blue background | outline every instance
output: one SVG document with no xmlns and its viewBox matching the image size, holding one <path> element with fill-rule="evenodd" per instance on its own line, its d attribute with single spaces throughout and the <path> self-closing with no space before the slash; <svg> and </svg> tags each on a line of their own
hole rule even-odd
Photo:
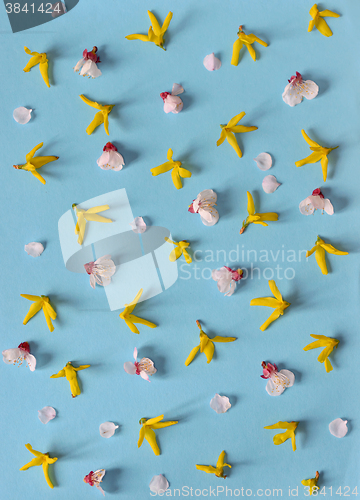
<svg viewBox="0 0 360 500">
<path fill-rule="evenodd" d="M 1 409 L 2 497 L 24 499 L 100 498 L 99 493 L 81 481 L 90 470 L 107 469 L 102 487 L 111 498 L 148 499 L 150 478 L 164 473 L 173 488 L 189 487 L 282 488 L 286 498 L 289 486 L 302 488 L 300 481 L 321 471 L 320 487 L 359 486 L 358 321 L 359 287 L 359 210 L 358 206 L 359 74 L 357 55 L 359 2 L 330 0 L 319 7 L 340 12 L 340 19 L 327 18 L 334 37 L 326 38 L 317 31 L 307 33 L 311 1 L 262 0 L 242 1 L 139 1 L 123 2 L 86 0 L 64 16 L 39 27 L 13 35 L 4 9 L 0 9 L 2 51 L 1 148 L 2 196 L 2 322 L 1 349 L 8 349 L 28 340 L 38 363 L 35 373 L 1 363 Z M 191 280 L 179 266 L 179 278 L 174 287 L 137 307 L 138 315 L 158 323 L 158 329 L 142 327 L 139 337 L 129 331 L 116 312 L 110 312 L 103 289 L 91 290 L 87 276 L 65 270 L 58 238 L 57 221 L 73 204 L 125 186 L 134 215 L 142 215 L 150 224 L 169 228 L 175 240 L 188 239 L 194 250 L 215 251 L 214 262 L 195 262 L 190 266 Z M 318 234 L 350 256 L 328 258 L 329 276 L 322 276 L 314 257 L 305 262 L 261 262 L 246 258 L 246 250 L 310 250 Z M 295 279 L 276 279 L 284 298 L 293 304 L 265 333 L 258 330 L 272 310 L 248 306 L 252 298 L 269 295 L 266 267 L 294 268 Z M 212 280 L 195 278 L 194 264 L 209 279 L 210 270 L 226 264 L 250 269 L 251 263 L 261 269 L 261 279 L 241 281 L 233 297 L 223 297 Z M 279 398 L 271 398 L 265 391 L 266 382 L 260 378 L 262 359 L 295 372 L 296 384 Z M 297 71 L 320 86 L 318 98 L 290 108 L 280 98 L 289 77 Z M 301 128 L 323 145 L 341 146 L 329 156 L 329 180 L 323 185 L 320 163 L 296 169 L 294 162 L 311 153 L 301 135 Z M 139 418 L 163 414 L 166 420 L 178 419 L 180 424 L 157 432 L 162 456 L 156 457 L 146 442 L 138 451 Z M 237 336 L 234 344 L 217 344 L 215 358 L 208 366 L 200 354 L 188 368 L 183 363 L 198 341 L 197 318 L 209 335 Z M 205 228 L 198 216 L 187 213 L 187 207 L 199 192 L 210 187 L 218 193 L 219 224 Z M 166 39 L 166 53 L 153 44 L 124 39 L 130 33 L 148 33 L 148 8 L 162 21 L 170 9 L 174 14 Z M 217 148 L 220 126 L 242 110 L 247 113 L 241 124 L 258 126 L 258 131 L 238 136 L 244 155 L 241 160 L 227 143 Z M 26 173 L 12 168 L 40 141 L 45 142 L 40 154 L 57 154 L 61 159 L 42 168 L 46 187 Z M 19 293 L 48 294 L 58 313 L 53 334 L 48 331 L 42 313 L 23 326 L 29 303 Z M 153 179 L 149 170 L 165 161 L 168 147 L 193 174 L 177 192 L 168 173 Z M 258 59 L 255 63 L 244 48 L 238 68 L 229 64 L 239 24 L 269 43 L 268 48 L 255 45 Z M 312 332 L 339 338 L 341 343 L 330 359 L 335 369 L 329 374 L 316 359 L 321 350 L 303 352 Z M 84 132 L 95 113 L 77 97 L 82 93 L 91 99 L 116 104 L 110 116 L 110 138 L 100 126 L 91 137 Z M 50 472 L 56 486 L 51 493 L 39 467 L 21 473 L 17 470 L 32 458 L 23 445 L 30 442 L 34 448 L 60 458 Z M 246 215 L 246 190 L 252 191 L 258 211 L 278 211 L 280 220 L 265 227 L 251 225 L 241 237 L 238 232 Z M 301 216 L 297 204 L 319 186 L 334 205 L 335 215 Z M 150 384 L 124 373 L 123 362 L 131 360 L 136 345 L 140 356 L 152 357 L 158 370 Z M 103 75 L 95 80 L 78 77 L 72 70 L 85 48 L 89 49 L 98 45 Z M 300 420 L 295 454 L 289 442 L 275 448 L 271 439 L 276 432 L 262 429 L 281 420 Z M 92 366 L 79 374 L 83 393 L 73 400 L 66 379 L 49 380 L 68 360 Z M 127 164 L 121 172 L 102 171 L 95 163 L 108 139 L 114 142 Z M 51 89 L 46 87 L 36 66 L 28 75 L 22 71 L 28 60 L 22 46 L 49 54 Z M 159 92 L 170 91 L 174 81 L 184 85 L 184 110 L 178 115 L 165 115 Z M 232 467 L 226 482 L 196 470 L 195 463 L 214 465 L 223 448 Z M 338 416 L 349 420 L 349 434 L 342 440 L 331 437 L 327 425 Z M 233 406 L 226 414 L 218 415 L 208 405 L 215 392 L 228 396 Z M 23 127 L 14 121 L 11 114 L 18 105 L 34 109 L 32 121 Z M 274 168 L 263 174 L 252 159 L 265 150 L 273 155 Z M 261 191 L 264 174 L 274 174 L 282 184 L 272 196 Z M 47 248 L 39 259 L 30 258 L 22 249 L 29 241 L 41 241 Z M 220 71 L 208 72 L 202 65 L 203 58 L 212 51 L 223 61 Z M 107 419 L 121 426 L 109 441 L 100 437 L 98 426 Z M 54 406 L 59 415 L 44 427 L 36 412 L 46 405 Z M 216 251 L 238 249 L 241 254 L 236 262 L 216 258 Z"/>
</svg>

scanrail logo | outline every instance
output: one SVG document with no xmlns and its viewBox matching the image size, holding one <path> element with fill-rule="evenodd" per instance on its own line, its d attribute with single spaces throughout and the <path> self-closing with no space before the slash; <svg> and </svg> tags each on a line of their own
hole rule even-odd
<svg viewBox="0 0 360 500">
<path fill-rule="evenodd" d="M 126 192 L 124 188 L 104 194 L 81 203 L 76 207 L 87 210 L 93 207 L 108 205 L 109 209 L 103 214 L 113 222 L 104 224 L 96 222 L 90 222 L 86 224 L 84 238 L 81 246 L 77 241 L 79 237 L 75 234 L 76 218 L 74 210 L 70 209 L 60 217 L 58 224 L 59 238 L 65 267 L 70 271 L 76 273 L 85 273 L 84 264 L 94 261 L 102 256 L 110 254 L 116 266 L 116 271 L 111 279 L 111 283 L 104 288 L 111 311 L 123 308 L 125 303 L 129 303 L 136 295 L 140 289 L 144 290 L 140 302 L 148 299 L 166 290 L 174 284 L 178 277 L 178 270 L 177 263 L 169 261 L 169 255 L 173 247 L 166 242 L 165 238 L 173 239 L 170 232 L 167 228 L 152 226 L 148 227 L 144 233 L 134 233 L 129 227 L 134 218 Z"/>
<path fill-rule="evenodd" d="M 15 33 L 29 29 L 43 24 L 53 20 L 65 14 L 75 7 L 79 2 L 79 0 L 52 0 L 48 2 L 40 0 L 3 0 L 13 33 Z"/>
</svg>

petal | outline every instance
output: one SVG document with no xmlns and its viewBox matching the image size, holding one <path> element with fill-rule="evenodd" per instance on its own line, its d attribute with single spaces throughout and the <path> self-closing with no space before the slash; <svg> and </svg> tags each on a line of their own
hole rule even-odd
<svg viewBox="0 0 360 500">
<path fill-rule="evenodd" d="M 318 85 L 314 82 L 310 80 L 307 80 L 303 82 L 302 87 L 302 94 L 306 99 L 310 100 L 314 98 L 318 95 L 319 89 Z"/>
<path fill-rule="evenodd" d="M 23 355 L 22 350 L 19 348 L 13 348 L 5 350 L 2 353 L 3 357 L 3 361 L 8 364 L 10 364 L 16 362 L 17 359 Z"/>
<path fill-rule="evenodd" d="M 315 25 L 321 34 L 327 37 L 329 37 L 333 35 L 333 34 L 330 28 L 324 19 L 320 17 L 319 17 L 315 19 Z"/>
<path fill-rule="evenodd" d="M 21 124 L 25 124 L 29 122 L 31 118 L 31 115 L 32 109 L 28 109 L 24 107 L 17 107 L 13 112 L 13 117 L 15 121 Z"/>
<path fill-rule="evenodd" d="M 219 216 L 218 211 L 214 208 L 212 208 L 210 212 L 200 209 L 199 211 L 199 215 L 200 213 L 202 223 L 207 226 L 211 226 L 215 225 L 218 221 L 219 220 Z M 204 217 L 204 213 L 207 213 L 206 217 Z"/>
<path fill-rule="evenodd" d="M 285 88 L 284 93 L 283 91 L 282 97 L 283 101 L 290 106 L 293 107 L 298 104 L 302 101 L 302 95 L 298 88 L 298 86 L 293 86 L 291 82 Z"/>
<path fill-rule="evenodd" d="M 271 396 L 277 396 L 281 395 L 284 391 L 285 390 L 285 386 L 278 384 L 275 385 L 273 381 L 270 378 L 267 383 L 266 388 L 267 393 Z"/>
<path fill-rule="evenodd" d="M 299 203 L 299 209 L 301 214 L 306 215 L 311 215 L 314 213 L 315 209 L 313 205 L 312 205 L 309 197 Z"/>
<path fill-rule="evenodd" d="M 315 256 L 317 263 L 320 268 L 322 272 L 322 274 L 327 275 L 328 273 L 325 256 L 325 251 L 322 247 L 318 246 L 317 247 L 315 251 Z"/>
<path fill-rule="evenodd" d="M 90 277 L 90 286 L 94 289 L 95 289 L 96 283 L 96 282 L 94 274 L 91 274 Z"/>
<path fill-rule="evenodd" d="M 323 176 L 324 183 L 325 181 L 326 183 L 327 175 L 328 160 L 327 156 L 323 156 L 321 159 L 321 164 Z"/>
<path fill-rule="evenodd" d="M 109 164 L 111 169 L 115 171 L 118 171 L 122 169 L 124 164 L 125 164 L 124 159 L 122 155 L 116 151 L 110 151 L 109 154 Z"/>
<path fill-rule="evenodd" d="M 27 254 L 32 256 L 33 257 L 38 257 L 42 254 L 44 250 L 44 246 L 41 243 L 37 242 L 32 242 L 26 245 L 25 245 L 24 249 L 27 253 Z"/>
<path fill-rule="evenodd" d="M 206 56 L 203 61 L 203 64 L 208 71 L 212 71 L 217 70 L 221 67 L 221 60 L 216 57 L 215 57 L 214 53 L 213 53 Z"/>
<path fill-rule="evenodd" d="M 56 417 L 56 413 L 55 409 L 49 406 L 46 406 L 40 410 L 38 410 L 38 416 L 40 420 L 43 424 L 47 424 L 48 422 Z"/>
<path fill-rule="evenodd" d="M 255 208 L 253 198 L 250 192 L 248 190 L 247 193 L 247 199 L 248 201 L 247 206 L 247 210 L 249 214 L 250 215 L 254 215 L 255 212 Z"/>
<path fill-rule="evenodd" d="M 295 381 L 295 377 L 294 373 L 289 370 L 283 369 L 278 373 L 285 375 L 284 376 L 288 378 L 289 383 L 285 386 L 287 387 L 291 387 L 293 386 Z"/>
<path fill-rule="evenodd" d="M 36 358 L 32 354 L 26 353 L 24 356 L 25 359 L 30 370 L 30 371 L 34 371 L 36 367 Z"/>
<path fill-rule="evenodd" d="M 340 438 L 344 437 L 347 433 L 348 432 L 347 421 L 340 418 L 337 418 L 329 424 L 329 430 L 332 435 L 338 438 Z"/>
<path fill-rule="evenodd" d="M 272 164 L 272 158 L 270 154 L 266 153 L 260 153 L 254 160 L 257 164 L 258 168 L 263 171 L 265 171 L 271 168 Z"/>
<path fill-rule="evenodd" d="M 133 222 L 130 223 L 131 228 L 134 233 L 144 233 L 146 230 L 146 224 L 143 218 L 141 217 L 136 217 Z"/>
<path fill-rule="evenodd" d="M 133 362 L 125 362 L 124 364 L 124 368 L 125 372 L 132 375 L 136 374 L 136 368 Z"/>
<path fill-rule="evenodd" d="M 228 397 L 224 396 L 220 396 L 219 394 L 215 394 L 215 396 L 211 399 L 210 404 L 210 406 L 217 414 L 224 413 L 231 407 L 231 405 Z"/>
<path fill-rule="evenodd" d="M 173 85 L 171 94 L 174 96 L 176 96 L 184 92 L 184 91 L 183 87 L 179 84 L 175 83 Z"/>
<path fill-rule="evenodd" d="M 265 176 L 262 182 L 262 187 L 266 194 L 267 193 L 273 193 L 281 184 L 277 182 L 277 181 L 276 177 L 272 175 Z"/>
<path fill-rule="evenodd" d="M 309 137 L 306 133 L 304 129 L 301 130 L 303 137 L 308 144 L 312 147 L 319 147 L 319 143 L 318 145 L 316 142 L 309 138 Z"/>
<path fill-rule="evenodd" d="M 324 210 L 327 214 L 332 215 L 334 214 L 334 210 L 333 206 L 330 201 L 329 199 L 324 199 Z"/>
<path fill-rule="evenodd" d="M 226 138 L 229 143 L 233 148 L 236 152 L 237 154 L 241 159 L 242 155 L 242 152 L 239 146 L 233 133 L 231 132 L 225 132 L 226 136 Z"/>
<path fill-rule="evenodd" d="M 109 438 L 113 436 L 115 432 L 115 431 L 119 426 L 114 424 L 113 422 L 103 422 L 99 427 L 99 431 L 101 436 L 105 438 Z"/>
<path fill-rule="evenodd" d="M 81 59 L 77 62 L 77 63 L 74 68 L 74 72 L 75 72 L 79 71 L 82 66 L 84 65 L 85 61 L 85 59 L 83 58 Z"/>
<path fill-rule="evenodd" d="M 233 46 L 231 62 L 231 65 L 237 66 L 239 61 L 239 53 L 243 46 L 243 43 L 239 38 L 234 42 Z"/>
<path fill-rule="evenodd" d="M 162 493 L 168 489 L 169 485 L 169 483 L 165 477 L 161 474 L 154 476 L 151 480 L 149 486 L 150 490 L 156 494 L 160 492 Z"/>
<path fill-rule="evenodd" d="M 106 170 L 110 169 L 111 168 L 109 164 L 110 158 L 110 154 L 111 153 L 104 151 L 97 161 L 98 166 L 103 169 Z"/>
</svg>

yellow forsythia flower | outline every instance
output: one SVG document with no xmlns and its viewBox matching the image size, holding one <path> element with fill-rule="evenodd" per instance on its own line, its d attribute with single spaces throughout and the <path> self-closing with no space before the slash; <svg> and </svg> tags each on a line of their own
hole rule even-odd
<svg viewBox="0 0 360 500">
<path fill-rule="evenodd" d="M 325 181 L 326 183 L 327 175 L 328 160 L 327 156 L 331 151 L 338 148 L 338 146 L 331 148 L 323 147 L 308 137 L 304 130 L 301 130 L 302 134 L 305 140 L 310 146 L 310 148 L 313 152 L 307 157 L 299 161 L 295 162 L 296 167 L 300 167 L 306 164 L 313 163 L 321 162 L 324 183 Z"/>
<path fill-rule="evenodd" d="M 333 349 L 338 347 L 339 340 L 325 336 L 321 335 L 310 334 L 311 337 L 317 339 L 316 341 L 309 344 L 302 349 L 305 351 L 311 350 L 320 347 L 324 347 L 323 351 L 319 354 L 318 360 L 320 363 L 324 363 L 325 368 L 327 373 L 333 370 L 332 366 L 328 358 L 328 356 L 332 353 Z"/>
<path fill-rule="evenodd" d="M 48 163 L 59 159 L 59 156 L 38 156 L 34 158 L 35 153 L 43 146 L 43 142 L 33 148 L 26 156 L 26 164 L 16 165 L 12 165 L 16 169 L 20 169 L 31 172 L 33 176 L 37 178 L 42 184 L 46 184 L 45 179 L 36 171 L 44 165 Z"/>
<path fill-rule="evenodd" d="M 79 234 L 77 242 L 82 245 L 84 237 L 86 224 L 87 221 L 92 221 L 106 223 L 112 223 L 112 220 L 99 215 L 98 213 L 109 209 L 110 207 L 107 205 L 93 207 L 87 210 L 82 209 L 77 206 L 77 204 L 73 204 L 72 207 L 75 210 L 77 218 L 77 223 L 75 227 L 75 234 Z"/>
<path fill-rule="evenodd" d="M 164 41 L 164 36 L 170 24 L 172 17 L 172 12 L 169 12 L 164 21 L 163 25 L 160 27 L 156 17 L 151 11 L 147 11 L 151 22 L 152 23 L 148 31 L 148 35 L 134 34 L 124 37 L 129 40 L 135 40 L 137 39 L 146 42 L 152 42 L 164 50 L 167 50 L 163 47 Z"/>
<path fill-rule="evenodd" d="M 142 445 L 144 438 L 148 441 L 155 455 L 160 455 L 160 450 L 157 443 L 156 439 L 156 435 L 154 430 L 174 425 L 178 423 L 178 421 L 173 421 L 161 422 L 165 415 L 161 415 L 152 419 L 141 418 L 139 422 L 142 426 L 139 433 L 138 448 Z"/>
<path fill-rule="evenodd" d="M 193 360 L 198 351 L 205 354 L 207 359 L 207 363 L 210 363 L 213 357 L 214 351 L 215 349 L 214 342 L 226 343 L 235 341 L 237 339 L 234 337 L 228 337 L 216 336 L 211 339 L 207 336 L 203 330 L 202 330 L 200 322 L 197 320 L 196 322 L 200 330 L 200 344 L 192 349 L 188 357 L 185 362 L 185 365 L 188 366 Z"/>
<path fill-rule="evenodd" d="M 237 125 L 237 123 L 245 116 L 245 112 L 241 112 L 241 113 L 235 116 L 229 121 L 227 125 L 220 125 L 221 129 L 222 129 L 220 137 L 217 142 L 217 146 L 221 145 L 224 141 L 226 139 L 236 152 L 241 159 L 242 156 L 242 152 L 236 140 L 235 133 L 241 133 L 250 132 L 255 130 L 259 127 L 254 126 L 246 127 L 247 126 Z"/>
<path fill-rule="evenodd" d="M 261 325 L 260 330 L 264 331 L 270 324 L 284 314 L 284 310 L 291 305 L 289 302 L 284 301 L 281 294 L 278 289 L 274 280 L 269 280 L 269 287 L 275 298 L 271 297 L 260 298 L 252 299 L 250 303 L 251 306 L 265 306 L 270 307 L 275 309 L 265 323 Z"/>
<path fill-rule="evenodd" d="M 186 262 L 189 264 L 193 261 L 186 249 L 190 246 L 190 243 L 185 240 L 179 241 L 180 242 L 175 242 L 166 237 L 165 236 L 165 241 L 166 241 L 174 245 L 175 245 L 175 249 L 172 250 L 169 256 L 169 260 L 174 263 L 182 254 L 184 257 Z"/>
<path fill-rule="evenodd" d="M 139 330 L 134 323 L 142 324 L 147 326 L 151 328 L 156 328 L 157 325 L 151 322 L 133 315 L 132 313 L 140 298 L 144 289 L 140 289 L 133 301 L 129 304 L 125 304 L 125 308 L 123 312 L 119 315 L 121 319 L 123 319 L 132 332 L 139 334 Z"/>
<path fill-rule="evenodd" d="M 239 54 L 241 49 L 245 45 L 254 61 L 256 60 L 256 54 L 254 49 L 252 45 L 255 41 L 267 48 L 268 44 L 253 34 L 246 35 L 241 26 L 240 25 L 238 33 L 238 39 L 234 42 L 231 63 L 232 65 L 237 66 L 239 61 Z"/>
<path fill-rule="evenodd" d="M 224 475 L 223 469 L 225 466 L 231 468 L 231 464 L 224 463 L 225 453 L 223 450 L 219 456 L 216 466 L 216 468 L 210 465 L 206 466 L 207 465 L 196 465 L 196 468 L 203 471 L 207 473 L 211 473 L 215 474 L 216 477 L 222 478 L 226 478 L 228 476 Z"/>
<path fill-rule="evenodd" d="M 319 490 L 319 488 L 317 485 L 317 484 L 319 477 L 319 473 L 317 470 L 316 473 L 315 478 L 304 480 L 301 481 L 302 485 L 310 487 L 309 488 L 309 494 L 312 495 L 313 493 L 314 492 Z"/>
<path fill-rule="evenodd" d="M 168 161 L 150 170 L 153 176 L 156 176 L 163 173 L 167 172 L 171 170 L 171 174 L 173 183 L 176 188 L 181 190 L 182 186 L 181 178 L 188 178 L 192 176 L 191 172 L 186 169 L 181 167 L 182 163 L 179 161 L 175 161 L 172 159 L 173 153 L 172 148 L 168 148 L 167 157 Z"/>
<path fill-rule="evenodd" d="M 50 303 L 49 297 L 43 295 L 39 296 L 24 294 L 19 294 L 24 298 L 25 298 L 34 302 L 31 306 L 26 316 L 23 321 L 23 324 L 26 325 L 29 320 L 38 312 L 42 309 L 43 310 L 47 325 L 51 333 L 54 329 L 54 325 L 53 327 L 51 320 L 56 320 L 57 314 L 53 308 Z"/>
<path fill-rule="evenodd" d="M 307 257 L 311 256 L 315 251 L 315 256 L 317 263 L 321 270 L 324 275 L 327 275 L 328 273 L 325 256 L 326 252 L 336 255 L 348 255 L 348 252 L 338 250 L 330 244 L 325 243 L 318 235 L 315 246 L 309 251 L 307 251 L 306 256 Z"/>
<path fill-rule="evenodd" d="M 286 440 L 291 439 L 292 443 L 292 448 L 294 452 L 296 450 L 295 431 L 297 427 L 299 422 L 287 422 L 280 421 L 276 424 L 264 427 L 264 429 L 286 429 L 286 432 L 277 434 L 273 437 L 273 441 L 275 445 L 279 445 L 285 442 Z"/>
<path fill-rule="evenodd" d="M 336 18 L 341 16 L 334 12 L 329 10 L 319 11 L 315 3 L 310 10 L 309 13 L 313 19 L 309 23 L 308 32 L 311 32 L 314 26 L 318 29 L 321 34 L 329 38 L 333 34 L 326 22 L 323 18 L 326 17 L 334 17 Z"/>
<path fill-rule="evenodd" d="M 241 229 L 239 234 L 242 234 L 248 225 L 252 223 L 256 224 L 260 224 L 264 226 L 268 226 L 269 225 L 263 221 L 278 221 L 278 214 L 273 212 L 267 213 L 256 213 L 253 198 L 250 192 L 247 191 L 248 204 L 247 205 L 248 217 L 244 221 Z"/>
<path fill-rule="evenodd" d="M 68 380 L 73 398 L 81 394 L 81 391 L 77 379 L 77 372 L 85 369 L 91 366 L 89 365 L 82 365 L 77 368 L 73 366 L 71 362 L 68 362 L 63 369 L 56 374 L 49 377 L 52 378 L 60 378 L 64 377 Z"/>
<path fill-rule="evenodd" d="M 31 467 L 36 466 L 42 466 L 45 478 L 48 485 L 52 488 L 54 487 L 49 477 L 48 469 L 50 464 L 55 463 L 59 458 L 50 458 L 48 453 L 42 453 L 38 451 L 34 450 L 30 444 L 26 444 L 25 447 L 36 457 L 19 469 L 22 471 L 27 470 Z"/>
<path fill-rule="evenodd" d="M 80 98 L 88 105 L 94 108 L 99 110 L 95 115 L 94 119 L 89 125 L 86 130 L 87 134 L 91 135 L 98 126 L 104 123 L 104 126 L 106 134 L 109 135 L 109 115 L 115 105 L 102 105 L 85 97 L 84 95 L 80 95 Z"/>
<path fill-rule="evenodd" d="M 44 81 L 48 87 L 50 87 L 48 73 L 48 63 L 47 54 L 45 53 L 32 52 L 26 47 L 23 48 L 27 54 L 32 56 L 23 70 L 25 72 L 29 72 L 31 68 L 38 64 L 39 64 L 39 69 Z"/>
</svg>

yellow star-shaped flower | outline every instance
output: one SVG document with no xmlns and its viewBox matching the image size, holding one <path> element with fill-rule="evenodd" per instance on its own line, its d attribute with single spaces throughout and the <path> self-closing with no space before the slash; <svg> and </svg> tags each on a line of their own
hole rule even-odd
<svg viewBox="0 0 360 500">
<path fill-rule="evenodd" d="M 250 303 L 251 306 L 265 306 L 270 307 L 275 309 L 273 312 L 263 325 L 261 325 L 260 330 L 264 331 L 270 324 L 284 314 L 285 309 L 292 305 L 288 302 L 283 300 L 282 296 L 278 289 L 274 280 L 269 280 L 269 287 L 275 298 L 271 297 L 260 298 L 252 299 Z"/>
<path fill-rule="evenodd" d="M 151 25 L 148 31 L 148 35 L 134 34 L 124 37 L 129 40 L 133 40 L 137 39 L 146 42 L 152 42 L 164 50 L 167 50 L 163 47 L 164 41 L 164 36 L 168 28 L 173 15 L 172 12 L 169 12 L 164 21 L 163 25 L 160 27 L 156 17 L 152 12 L 148 11 L 147 12 L 151 21 Z"/>
<path fill-rule="evenodd" d="M 88 105 L 94 108 L 99 110 L 95 115 L 94 119 L 89 125 L 86 130 L 87 134 L 91 135 L 97 127 L 103 123 L 105 130 L 106 134 L 109 135 L 109 115 L 115 105 L 102 105 L 85 97 L 84 95 L 80 95 L 80 98 Z"/>
<path fill-rule="evenodd" d="M 264 429 L 286 429 L 286 432 L 277 434 L 273 437 L 273 441 L 275 445 L 279 445 L 285 442 L 286 440 L 291 439 L 292 443 L 292 448 L 294 452 L 296 450 L 295 431 L 297 427 L 299 422 L 293 422 L 279 421 L 278 423 L 269 426 L 265 426 Z"/>
<path fill-rule="evenodd" d="M 81 394 L 81 391 L 78 383 L 77 376 L 78 371 L 86 369 L 90 367 L 90 365 L 81 365 L 78 367 L 74 367 L 71 362 L 68 362 L 63 369 L 56 374 L 49 377 L 52 378 L 60 378 L 64 377 L 69 381 L 71 393 L 73 398 Z"/>
<path fill-rule="evenodd" d="M 240 25 L 238 33 L 238 39 L 234 42 L 233 47 L 231 63 L 232 65 L 237 66 L 239 61 L 239 57 L 240 51 L 244 45 L 245 45 L 254 61 L 256 61 L 256 53 L 252 45 L 255 41 L 267 48 L 268 44 L 253 34 L 246 35 L 241 26 Z"/>
<path fill-rule="evenodd" d="M 338 255 L 348 255 L 348 252 L 338 250 L 330 244 L 325 243 L 318 235 L 315 246 L 309 251 L 307 251 L 306 256 L 307 257 L 311 256 L 315 251 L 315 256 L 317 263 L 321 270 L 324 275 L 327 275 L 328 273 L 325 256 L 327 252 L 331 254 Z"/>
<path fill-rule="evenodd" d="M 171 252 L 169 256 L 169 261 L 174 262 L 182 255 L 184 256 L 186 263 L 190 264 L 192 262 L 192 258 L 191 257 L 186 249 L 190 246 L 190 243 L 185 240 L 179 241 L 180 242 L 175 242 L 171 240 L 167 237 L 165 237 L 165 241 L 166 241 L 174 245 L 175 245 L 175 247 Z"/>
<path fill-rule="evenodd" d="M 334 17 L 336 18 L 341 16 L 334 12 L 329 10 L 319 11 L 315 3 L 310 10 L 309 13 L 313 19 L 309 23 L 308 32 L 312 32 L 314 25 L 318 29 L 321 34 L 327 37 L 334 35 L 326 22 L 323 18 L 326 17 Z"/>
<path fill-rule="evenodd" d="M 38 156 L 34 158 L 35 153 L 43 146 L 43 142 L 33 148 L 26 156 L 26 164 L 14 165 L 12 166 L 16 169 L 20 169 L 31 172 L 33 176 L 37 178 L 42 184 L 46 184 L 45 179 L 36 171 L 44 165 L 48 163 L 59 159 L 59 156 Z"/>
<path fill-rule="evenodd" d="M 270 212 L 271 213 L 256 213 L 253 198 L 250 192 L 247 191 L 248 204 L 247 205 L 248 216 L 243 222 L 242 229 L 241 227 L 240 234 L 242 234 L 248 225 L 252 223 L 256 224 L 260 224 L 264 226 L 268 226 L 269 225 L 263 221 L 278 221 L 278 214 Z"/>
<path fill-rule="evenodd" d="M 72 207 L 75 210 L 77 218 L 77 223 L 75 227 L 75 234 L 79 234 L 77 242 L 82 245 L 84 237 L 86 224 L 87 221 L 92 221 L 104 223 L 110 223 L 114 222 L 111 219 L 98 215 L 98 213 L 109 209 L 110 207 L 107 205 L 97 206 L 86 210 L 79 208 L 77 204 L 73 204 Z"/>
<path fill-rule="evenodd" d="M 132 313 L 140 298 L 143 292 L 143 289 L 140 289 L 133 301 L 129 304 L 125 304 L 125 308 L 123 312 L 119 315 L 121 319 L 123 319 L 132 332 L 139 334 L 139 331 L 135 324 L 136 323 L 145 325 L 151 328 L 156 328 L 157 325 L 151 322 L 136 316 L 132 314 Z"/>
<path fill-rule="evenodd" d="M 59 458 L 50 458 L 48 453 L 42 453 L 38 451 L 34 450 L 30 444 L 26 444 L 25 447 L 36 457 L 19 469 L 22 471 L 27 470 L 31 467 L 38 466 L 42 466 L 44 474 L 46 481 L 50 488 L 54 487 L 49 477 L 48 469 L 50 464 L 55 463 Z"/>
<path fill-rule="evenodd" d="M 309 488 L 309 494 L 311 495 L 319 490 L 319 488 L 317 485 L 319 477 L 320 476 L 318 471 L 316 471 L 316 473 L 315 478 L 308 479 L 306 480 L 302 480 L 301 483 L 302 485 L 310 487 Z"/>
<path fill-rule="evenodd" d="M 211 363 L 215 349 L 214 342 L 226 343 L 235 341 L 237 339 L 233 337 L 228 337 L 216 336 L 211 339 L 207 336 L 203 330 L 202 330 L 200 322 L 197 320 L 196 322 L 200 330 L 200 344 L 192 349 L 188 357 L 185 362 L 185 366 L 188 366 L 193 360 L 198 351 L 200 350 L 200 353 L 204 353 L 207 359 L 207 363 Z"/>
<path fill-rule="evenodd" d="M 308 137 L 304 130 L 301 130 L 302 134 L 305 140 L 310 146 L 310 148 L 313 152 L 307 157 L 299 161 L 295 162 L 296 167 L 300 167 L 306 164 L 312 163 L 316 163 L 321 161 L 321 165 L 323 174 L 323 179 L 326 183 L 327 174 L 328 160 L 327 155 L 333 150 L 337 149 L 338 146 L 331 148 L 323 147 Z"/>
<path fill-rule="evenodd" d="M 30 72 L 30 69 L 39 63 L 39 69 L 44 81 L 48 87 L 50 87 L 48 73 L 48 63 L 47 54 L 45 53 L 32 52 L 26 47 L 23 48 L 27 54 L 32 56 L 23 70 L 25 72 Z"/>
<path fill-rule="evenodd" d="M 241 159 L 242 156 L 242 152 L 236 140 L 235 133 L 241 133 L 250 132 L 255 130 L 259 127 L 253 126 L 248 127 L 240 125 L 235 125 L 245 116 L 245 112 L 241 112 L 241 113 L 235 116 L 229 121 L 227 125 L 220 125 L 221 129 L 222 129 L 220 137 L 217 142 L 217 146 L 221 145 L 224 141 L 226 139 L 236 152 Z"/>
<path fill-rule="evenodd" d="M 142 426 L 139 433 L 138 448 L 140 448 L 143 442 L 144 438 L 148 441 L 155 455 L 160 455 L 160 450 L 157 443 L 156 439 L 156 435 L 154 430 L 174 425 L 178 423 L 178 421 L 173 421 L 161 422 L 165 415 L 161 415 L 152 419 L 141 418 L 139 422 Z"/>
<path fill-rule="evenodd" d="M 56 320 L 57 314 L 53 308 L 50 303 L 49 297 L 43 295 L 39 296 L 24 294 L 19 294 L 24 298 L 25 298 L 34 302 L 31 306 L 26 316 L 23 321 L 23 324 L 26 325 L 29 320 L 38 312 L 42 309 L 43 310 L 47 325 L 51 333 L 54 329 L 54 325 L 53 327 L 51 320 Z"/>
<path fill-rule="evenodd" d="M 196 465 L 196 468 L 205 472 L 215 474 L 216 477 L 222 478 L 226 478 L 228 476 L 224 475 L 224 470 L 223 472 L 224 467 L 228 467 L 231 468 L 231 465 L 224 462 L 225 455 L 225 451 L 222 451 L 220 455 L 219 456 L 216 466 L 216 468 L 210 465 L 206 466 L 207 465 Z"/>
<path fill-rule="evenodd" d="M 318 357 L 318 361 L 324 364 L 326 372 L 329 372 L 333 370 L 332 366 L 328 358 L 328 357 L 332 352 L 334 348 L 337 348 L 340 341 L 334 338 L 327 337 L 327 336 L 311 334 L 310 337 L 317 339 L 317 340 L 309 344 L 302 349 L 305 351 L 311 350 L 320 347 L 325 347 Z"/>
<path fill-rule="evenodd" d="M 179 161 L 175 161 L 172 159 L 173 155 L 173 152 L 171 148 L 169 148 L 167 153 L 167 157 L 168 161 L 150 170 L 153 176 L 156 176 L 163 173 L 167 172 L 171 170 L 171 174 L 173 183 L 176 188 L 181 190 L 182 186 L 181 178 L 190 178 L 192 174 L 186 169 L 181 167 L 182 163 Z"/>
</svg>

